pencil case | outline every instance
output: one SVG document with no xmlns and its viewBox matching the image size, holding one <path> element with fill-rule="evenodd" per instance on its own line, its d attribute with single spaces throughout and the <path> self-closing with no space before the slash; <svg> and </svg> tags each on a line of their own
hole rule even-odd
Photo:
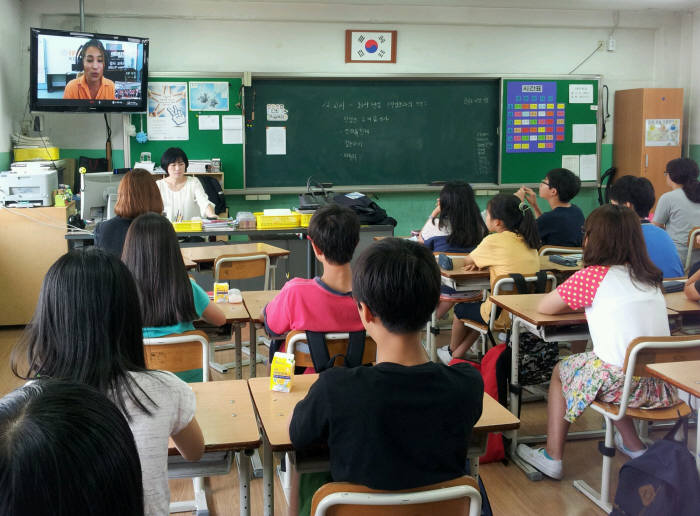
<svg viewBox="0 0 700 516">
<path fill-rule="evenodd" d="M 574 267 L 577 265 L 577 261 L 575 258 L 571 258 L 559 255 L 550 255 L 549 260 L 554 263 L 565 266 Z"/>
</svg>

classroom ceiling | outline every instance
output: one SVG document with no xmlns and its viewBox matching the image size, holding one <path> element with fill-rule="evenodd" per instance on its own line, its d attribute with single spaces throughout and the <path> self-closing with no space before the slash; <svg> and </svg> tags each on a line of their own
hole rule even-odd
<svg viewBox="0 0 700 516">
<path fill-rule="evenodd" d="M 649 9 L 662 10 L 692 10 L 700 8 L 700 0 L 273 0 L 273 2 L 288 3 L 345 4 L 400 5 L 418 5 L 464 7 L 544 9 L 561 10 L 633 10 L 637 11 Z M 271 0 L 253 0 L 252 1 L 268 2 Z"/>
</svg>

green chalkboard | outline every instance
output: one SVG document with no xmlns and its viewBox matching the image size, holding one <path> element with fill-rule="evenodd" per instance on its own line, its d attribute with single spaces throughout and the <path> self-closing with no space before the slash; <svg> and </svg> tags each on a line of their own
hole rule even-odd
<svg viewBox="0 0 700 516">
<path fill-rule="evenodd" d="M 337 185 L 424 185 L 434 181 L 460 179 L 476 183 L 497 183 L 498 176 L 499 79 L 442 79 L 414 78 L 322 79 L 253 78 L 252 87 L 246 88 L 246 188 L 304 186 L 308 176 Z M 277 127 L 284 127 L 285 154 L 268 154 L 268 134 L 281 135 Z"/>
<path fill-rule="evenodd" d="M 235 105 L 239 102 L 239 93 L 241 85 L 241 78 L 213 77 L 185 77 L 169 76 L 157 77 L 149 76 L 149 83 L 160 82 L 194 82 L 198 81 L 225 82 L 229 83 L 229 111 L 189 111 L 189 101 L 188 108 L 189 140 L 172 141 L 148 141 L 142 144 L 137 142 L 135 137 L 130 138 L 130 167 L 139 159 L 140 153 L 145 151 L 151 152 L 152 160 L 159 164 L 161 155 L 167 148 L 175 146 L 184 149 L 189 159 L 201 159 L 220 158 L 224 175 L 224 188 L 235 189 L 243 188 L 243 144 L 223 144 L 221 125 L 221 120 L 219 130 L 199 130 L 198 116 L 203 115 L 241 115 L 241 109 Z M 147 130 L 147 120 L 145 114 L 133 114 L 130 122 L 136 127 L 136 131 Z"/>
<path fill-rule="evenodd" d="M 598 79 L 520 79 L 503 79 L 502 116 L 501 125 L 504 136 L 501 141 L 501 183 L 528 183 L 539 182 L 550 169 L 563 167 L 562 157 L 567 157 L 575 162 L 582 156 L 597 156 L 595 163 L 595 176 L 589 180 L 596 181 L 599 169 L 598 142 L 598 102 L 599 84 Z M 594 129 L 594 140 L 587 143 L 573 143 L 575 128 L 577 139 Z M 528 149 L 522 149 L 522 145 L 527 145 Z M 517 126 L 514 121 L 520 121 Z"/>
</svg>

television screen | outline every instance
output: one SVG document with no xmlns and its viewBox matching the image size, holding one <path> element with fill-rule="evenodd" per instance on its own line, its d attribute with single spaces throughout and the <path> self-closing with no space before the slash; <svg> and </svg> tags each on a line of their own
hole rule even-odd
<svg viewBox="0 0 700 516">
<path fill-rule="evenodd" d="M 31 28 L 30 53 L 30 108 L 34 111 L 146 111 L 146 90 L 148 71 L 148 39 L 143 38 Z"/>
</svg>

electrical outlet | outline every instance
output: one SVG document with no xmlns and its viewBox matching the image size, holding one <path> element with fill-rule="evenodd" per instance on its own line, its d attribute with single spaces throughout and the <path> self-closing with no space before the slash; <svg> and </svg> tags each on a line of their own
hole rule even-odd
<svg viewBox="0 0 700 516">
<path fill-rule="evenodd" d="M 254 194 L 249 194 L 245 196 L 245 200 L 249 201 L 254 200 L 258 200 L 259 196 Z"/>
<path fill-rule="evenodd" d="M 607 43 L 607 51 L 610 52 L 614 52 L 616 49 L 616 41 L 613 35 L 610 35 L 608 40 Z"/>
<path fill-rule="evenodd" d="M 32 126 L 33 131 L 41 133 L 44 129 L 44 120 L 43 115 L 33 115 L 33 128 Z"/>
<path fill-rule="evenodd" d="M 258 196 L 258 200 L 270 200 L 270 194 L 259 194 Z"/>
</svg>

